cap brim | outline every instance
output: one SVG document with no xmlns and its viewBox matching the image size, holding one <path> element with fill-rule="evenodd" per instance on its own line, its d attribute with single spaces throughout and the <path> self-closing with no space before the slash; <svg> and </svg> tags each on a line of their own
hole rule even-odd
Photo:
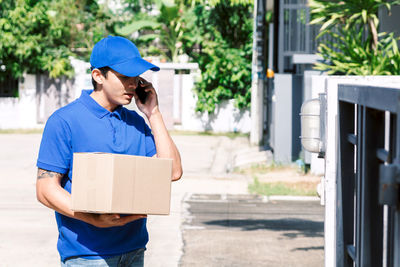
<svg viewBox="0 0 400 267">
<path fill-rule="evenodd" d="M 121 63 L 116 64 L 108 66 L 119 73 L 129 77 L 135 77 L 140 75 L 146 71 L 149 70 L 155 71 L 159 71 L 161 69 L 160 68 L 153 64 L 139 57 L 137 57 L 128 60 L 122 63 Z"/>
</svg>

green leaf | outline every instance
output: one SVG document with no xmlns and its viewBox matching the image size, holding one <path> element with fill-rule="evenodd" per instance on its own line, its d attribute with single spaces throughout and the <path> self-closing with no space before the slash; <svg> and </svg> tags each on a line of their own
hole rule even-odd
<svg viewBox="0 0 400 267">
<path fill-rule="evenodd" d="M 142 34 L 144 35 L 140 35 L 136 40 L 137 41 L 141 41 L 146 43 L 154 40 L 160 36 L 157 34 Z"/>
<path fill-rule="evenodd" d="M 335 21 L 335 19 L 331 19 L 333 18 L 330 19 L 323 24 L 320 30 L 321 32 L 328 28 L 328 27 L 332 27 Z"/>
<path fill-rule="evenodd" d="M 310 24 L 320 24 L 326 20 L 326 18 L 324 17 L 320 17 L 316 18 L 310 21 Z"/>
<path fill-rule="evenodd" d="M 367 19 L 368 15 L 367 14 L 367 10 L 363 9 L 361 12 L 362 18 L 364 23 L 367 23 Z"/>
<path fill-rule="evenodd" d="M 128 36 L 140 30 L 147 29 L 154 29 L 159 28 L 161 24 L 157 22 L 150 20 L 143 20 L 139 21 L 135 21 L 120 28 L 116 27 L 115 30 L 119 35 Z"/>
</svg>

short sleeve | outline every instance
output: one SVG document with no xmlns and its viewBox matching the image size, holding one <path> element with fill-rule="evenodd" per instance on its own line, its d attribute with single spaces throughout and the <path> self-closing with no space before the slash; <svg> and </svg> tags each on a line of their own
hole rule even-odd
<svg viewBox="0 0 400 267">
<path fill-rule="evenodd" d="M 70 168 L 71 160 L 73 155 L 71 145 L 71 132 L 69 127 L 65 120 L 64 120 L 58 115 L 55 112 L 48 120 L 45 127 L 42 138 L 37 162 L 37 167 L 43 169 L 60 173 L 65 174 Z"/>
<path fill-rule="evenodd" d="M 151 157 L 155 155 L 157 153 L 155 145 L 154 137 L 149 127 L 145 122 L 145 140 L 146 152 L 146 156 Z"/>
</svg>

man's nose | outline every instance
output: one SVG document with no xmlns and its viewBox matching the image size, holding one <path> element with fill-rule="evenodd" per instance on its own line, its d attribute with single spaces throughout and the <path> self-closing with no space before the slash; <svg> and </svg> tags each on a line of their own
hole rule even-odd
<svg viewBox="0 0 400 267">
<path fill-rule="evenodd" d="M 133 87 L 136 88 L 137 86 L 137 79 L 134 77 L 130 77 L 128 80 L 128 85 L 129 87 Z"/>
</svg>

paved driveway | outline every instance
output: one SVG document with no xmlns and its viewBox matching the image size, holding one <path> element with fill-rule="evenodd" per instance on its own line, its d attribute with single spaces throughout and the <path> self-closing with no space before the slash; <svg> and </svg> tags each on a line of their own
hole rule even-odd
<svg viewBox="0 0 400 267">
<path fill-rule="evenodd" d="M 316 201 L 273 201 L 265 202 L 263 198 L 258 198 L 251 195 L 207 195 L 197 194 L 187 199 L 188 211 L 183 228 L 184 252 L 181 262 L 181 266 L 224 266 L 228 267 L 235 266 L 296 266 L 319 267 L 324 265 L 323 234 L 323 207 Z"/>
</svg>

